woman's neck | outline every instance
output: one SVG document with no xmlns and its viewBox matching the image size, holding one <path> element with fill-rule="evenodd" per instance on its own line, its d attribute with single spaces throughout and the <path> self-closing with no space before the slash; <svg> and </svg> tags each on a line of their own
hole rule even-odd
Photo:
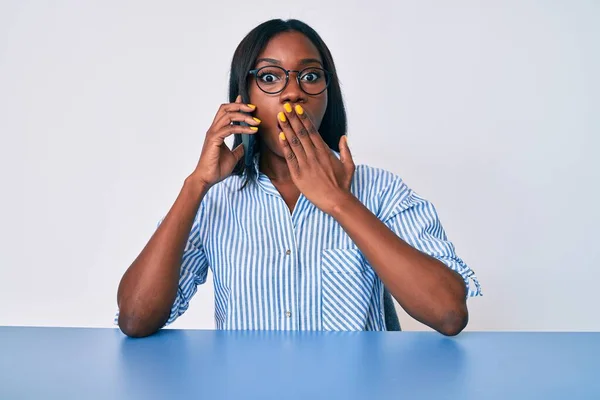
<svg viewBox="0 0 600 400">
<path fill-rule="evenodd" d="M 291 182 L 291 178 L 290 171 L 285 158 L 279 156 L 264 146 L 260 151 L 259 170 L 270 178 L 271 182 L 277 182 L 282 183 Z"/>
</svg>

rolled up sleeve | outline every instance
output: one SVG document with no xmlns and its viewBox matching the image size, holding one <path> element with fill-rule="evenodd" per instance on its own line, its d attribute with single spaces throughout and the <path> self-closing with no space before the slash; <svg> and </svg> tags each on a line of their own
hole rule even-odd
<svg viewBox="0 0 600 400">
<path fill-rule="evenodd" d="M 411 246 L 437 259 L 454 271 L 460 274 L 464 281 L 467 288 L 467 297 L 482 296 L 481 286 L 474 272 L 456 253 L 454 245 L 447 237 L 433 204 L 419 196 L 398 179 L 388 190 L 387 198 L 394 203 L 386 205 L 383 209 L 387 210 L 386 214 L 382 220 L 388 227 Z"/>
<path fill-rule="evenodd" d="M 188 309 L 190 301 L 197 291 L 197 286 L 206 283 L 209 265 L 202 243 L 202 219 L 197 215 L 189 235 L 183 254 L 181 262 L 177 294 L 171 309 L 169 317 L 164 326 L 172 323 Z M 118 324 L 119 311 L 117 311 L 113 323 Z M 158 225 L 163 221 L 161 220 Z"/>
</svg>

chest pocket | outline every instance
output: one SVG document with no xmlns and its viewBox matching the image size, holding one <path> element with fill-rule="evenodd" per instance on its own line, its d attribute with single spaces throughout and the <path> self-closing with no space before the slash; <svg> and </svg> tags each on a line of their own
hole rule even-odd
<svg viewBox="0 0 600 400">
<path fill-rule="evenodd" d="M 364 330 L 365 328 L 374 287 L 375 275 L 373 270 L 367 266 L 359 249 L 323 249 L 321 260 L 321 280 L 322 286 L 321 295 L 323 331 L 351 331 Z"/>
</svg>

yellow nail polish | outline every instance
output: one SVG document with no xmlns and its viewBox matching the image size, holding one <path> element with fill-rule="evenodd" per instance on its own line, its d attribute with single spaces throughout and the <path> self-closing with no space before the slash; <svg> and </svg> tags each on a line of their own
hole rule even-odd
<svg viewBox="0 0 600 400">
<path fill-rule="evenodd" d="M 289 103 L 285 103 L 284 106 L 285 111 L 289 113 L 292 111 L 292 108 L 290 104 Z"/>
<path fill-rule="evenodd" d="M 295 108 L 295 110 L 298 115 L 302 115 L 304 112 L 303 108 L 300 105 L 296 105 Z"/>
<path fill-rule="evenodd" d="M 255 105 L 251 104 L 247 104 L 247 106 L 253 109 L 257 108 L 256 107 Z"/>
<path fill-rule="evenodd" d="M 286 122 L 286 117 L 284 113 L 283 112 L 279 112 L 278 115 L 278 119 L 282 122 Z"/>
<path fill-rule="evenodd" d="M 258 132 L 258 127 L 250 127 L 251 130 L 256 132 L 257 130 Z"/>
<path fill-rule="evenodd" d="M 286 140 L 286 138 L 284 132 L 280 132 L 279 136 L 281 140 Z"/>
<path fill-rule="evenodd" d="M 257 123 L 261 123 L 262 122 L 259 118 L 253 117 L 253 118 Z"/>
</svg>

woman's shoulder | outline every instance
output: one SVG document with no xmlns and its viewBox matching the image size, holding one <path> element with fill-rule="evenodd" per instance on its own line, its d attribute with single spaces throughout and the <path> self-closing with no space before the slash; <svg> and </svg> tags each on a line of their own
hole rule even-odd
<svg viewBox="0 0 600 400">
<path fill-rule="evenodd" d="M 400 186 L 405 184 L 399 175 L 385 169 L 364 164 L 357 164 L 355 170 L 353 178 L 353 188 L 360 191 L 368 191 L 372 193 L 378 193 L 393 185 Z M 339 159 L 341 158 L 340 153 L 336 151 L 332 150 L 332 153 Z"/>
<path fill-rule="evenodd" d="M 400 176 L 390 171 L 385 169 L 364 164 L 356 166 L 352 184 L 356 185 L 357 189 L 364 190 L 368 190 L 377 192 L 381 192 L 389 189 L 392 187 L 399 189 L 406 186 L 406 185 Z"/>
<path fill-rule="evenodd" d="M 358 165 L 355 170 L 352 186 L 352 192 L 362 203 L 373 209 L 378 217 L 385 218 L 392 214 L 409 207 L 415 197 L 415 193 L 406 184 L 400 176 L 388 170 L 367 165 Z"/>
<path fill-rule="evenodd" d="M 228 194 L 233 194 L 239 191 L 247 184 L 247 179 L 245 175 L 240 175 L 232 174 L 216 184 L 212 186 L 210 190 L 207 192 L 207 196 L 220 196 Z"/>
</svg>

